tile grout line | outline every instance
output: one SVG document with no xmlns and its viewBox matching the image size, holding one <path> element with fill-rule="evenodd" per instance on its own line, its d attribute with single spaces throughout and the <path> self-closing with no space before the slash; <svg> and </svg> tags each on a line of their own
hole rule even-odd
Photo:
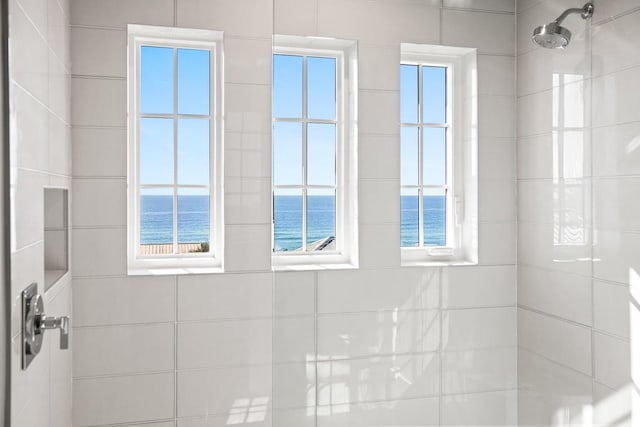
<svg viewBox="0 0 640 427">
<path fill-rule="evenodd" d="M 594 297 L 595 293 L 594 278 L 595 274 L 594 257 L 595 252 L 594 243 L 594 231 L 595 223 L 594 214 L 595 210 L 593 168 L 594 170 L 593 147 L 593 91 L 594 87 L 593 68 L 593 47 L 592 43 L 593 37 L 593 29 L 592 20 L 587 21 L 587 25 L 589 72 L 589 125 L 588 129 L 589 133 L 589 181 L 590 233 L 591 244 L 589 249 L 590 251 L 590 287 L 591 295 L 590 308 L 591 314 L 590 341 L 591 383 L 591 388 L 592 398 L 594 395 L 594 384 L 596 376 L 595 351 L 595 301 Z"/>
<path fill-rule="evenodd" d="M 444 369 L 443 365 L 444 357 L 443 339 L 444 335 L 444 320 L 443 316 L 444 312 L 443 307 L 443 279 L 442 281 L 443 270 L 440 269 L 438 284 L 438 300 L 439 314 L 438 312 L 439 320 L 439 340 L 438 347 L 440 375 L 438 402 L 438 424 L 442 426 L 442 415 L 444 407 L 443 394 L 444 384 L 443 386 L 444 378 Z"/>
<path fill-rule="evenodd" d="M 174 326 L 173 324 L 174 332 L 174 414 L 174 424 L 177 425 L 178 401 L 178 324 L 178 300 L 179 296 L 178 291 L 178 276 L 173 276 L 174 294 Z"/>
<path fill-rule="evenodd" d="M 318 398 L 319 394 L 318 373 L 318 304 L 318 274 L 314 272 L 314 356 L 314 377 L 315 375 L 314 384 L 315 389 L 314 404 L 314 427 L 317 427 L 318 421 L 318 411 L 319 403 Z"/>
</svg>

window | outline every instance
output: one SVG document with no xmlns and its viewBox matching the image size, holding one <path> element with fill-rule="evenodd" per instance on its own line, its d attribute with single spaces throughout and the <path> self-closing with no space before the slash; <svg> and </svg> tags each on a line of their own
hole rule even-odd
<svg viewBox="0 0 640 427">
<path fill-rule="evenodd" d="M 353 165 L 355 158 L 355 42 L 310 38 L 277 36 L 273 59 L 273 240 L 274 265 L 355 263 L 355 189 L 348 184 L 357 182 Z"/>
<path fill-rule="evenodd" d="M 129 25 L 129 150 L 128 197 L 128 267 L 131 274 L 195 272 L 202 268 L 221 268 L 222 219 L 221 194 L 221 96 L 221 32 Z"/>
<path fill-rule="evenodd" d="M 401 242 L 403 263 L 442 261 L 475 261 L 477 257 L 477 206 L 475 193 L 478 184 L 474 182 L 477 131 L 475 129 L 477 96 L 475 96 L 475 50 L 469 49 L 403 44 L 400 71 L 400 90 L 401 216 Z"/>
<path fill-rule="evenodd" d="M 451 157 L 451 115 L 448 111 L 451 87 L 450 67 L 416 64 L 401 64 L 401 71 L 401 186 L 401 243 L 403 247 L 446 247 L 452 236 L 447 236 L 447 224 L 451 224 L 447 217 L 451 212 L 451 182 L 449 161 Z"/>
</svg>

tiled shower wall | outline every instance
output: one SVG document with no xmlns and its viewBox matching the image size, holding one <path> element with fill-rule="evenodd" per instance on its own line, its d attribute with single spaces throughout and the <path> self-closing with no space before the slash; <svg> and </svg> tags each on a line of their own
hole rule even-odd
<svg viewBox="0 0 640 427">
<path fill-rule="evenodd" d="M 71 274 L 66 274 L 48 290 L 44 292 L 44 187 L 71 187 L 70 94 L 70 56 L 68 31 L 69 5 L 66 0 L 11 0 L 9 4 L 10 85 L 11 215 L 11 271 L 12 318 L 11 323 L 12 343 L 11 426 L 34 426 L 65 427 L 71 424 L 71 350 L 59 350 L 58 330 L 45 334 L 42 350 L 25 372 L 21 370 L 22 327 L 21 322 L 21 291 L 33 282 L 37 282 L 39 292 L 43 295 L 47 316 L 71 316 Z"/>
<path fill-rule="evenodd" d="M 637 303 L 630 304 L 630 285 L 637 287 L 640 268 L 640 203 L 637 196 L 640 185 L 640 92 L 640 8 L 635 1 L 595 1 L 595 14 L 589 25 L 575 15 L 565 22 L 575 35 L 565 52 L 537 49 L 528 39 L 533 28 L 554 19 L 567 7 L 576 7 L 575 2 L 564 1 L 520 1 L 518 7 L 518 183 L 519 187 L 518 290 L 518 338 L 519 420 L 521 425 L 585 425 L 630 425 L 630 315 L 637 316 Z"/>
<path fill-rule="evenodd" d="M 218 426 L 230 424 L 277 427 L 470 424 L 514 424 L 516 419 L 516 317 L 515 26 L 515 6 L 513 1 L 321 0 L 141 0 L 71 0 L 73 164 L 74 360 L 73 426 L 148 425 L 167 427 Z M 127 277 L 126 270 L 126 25 L 130 23 L 215 29 L 225 31 L 225 274 L 206 276 Z M 359 177 L 360 269 L 347 271 L 272 273 L 270 264 L 271 106 L 271 34 L 316 35 L 359 40 Z M 479 267 L 434 268 L 399 268 L 399 77 L 400 41 L 479 48 Z"/>
</svg>

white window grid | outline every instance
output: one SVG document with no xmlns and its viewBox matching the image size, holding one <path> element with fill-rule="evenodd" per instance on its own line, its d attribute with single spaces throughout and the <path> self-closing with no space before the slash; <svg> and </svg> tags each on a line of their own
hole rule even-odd
<svg viewBox="0 0 640 427">
<path fill-rule="evenodd" d="M 223 93 L 222 88 L 222 45 L 223 33 L 219 31 L 150 26 L 132 24 L 128 26 L 128 45 L 129 141 L 128 206 L 128 246 L 127 244 L 129 274 L 172 274 L 221 271 L 222 265 L 223 216 L 222 211 L 222 164 L 221 160 L 222 126 L 221 110 Z M 173 114 L 140 114 L 140 55 L 142 46 L 174 48 L 173 68 L 174 80 L 174 97 Z M 173 184 L 140 184 L 140 118 L 172 118 L 174 123 L 173 131 L 174 171 Z M 171 188 L 173 192 L 173 254 L 141 255 L 140 250 L 140 190 L 149 188 Z M 209 121 L 209 185 L 177 185 L 177 121 L 183 118 L 193 118 Z M 210 84 L 209 115 L 188 114 L 177 114 L 177 49 L 209 50 Z M 209 198 L 209 252 L 177 253 L 177 191 L 182 188 L 199 188 L 208 190 Z"/>
<path fill-rule="evenodd" d="M 272 185 L 274 196 L 276 190 L 302 190 L 302 241 L 301 252 L 309 254 L 307 247 L 307 195 L 309 190 L 333 190 L 335 197 L 335 210 L 334 215 L 336 251 L 321 251 L 326 255 L 339 253 L 342 242 L 341 223 L 341 188 L 338 184 L 340 180 L 339 155 L 342 143 L 341 133 L 342 119 L 341 103 L 342 91 L 342 82 L 340 78 L 343 58 L 343 53 L 338 51 L 299 49 L 280 49 L 274 52 L 274 55 L 297 56 L 303 58 L 302 76 L 303 87 L 302 94 L 302 118 L 290 118 L 272 117 L 273 122 L 298 123 L 302 124 L 302 184 L 292 185 Z M 330 58 L 336 60 L 335 74 L 336 90 L 335 103 L 336 119 L 332 120 L 326 119 L 314 119 L 308 118 L 307 91 L 307 61 L 308 57 L 319 58 Z M 324 185 L 308 184 L 307 176 L 308 152 L 308 142 L 307 133 L 309 124 L 334 124 L 336 133 L 335 140 L 336 177 L 333 185 Z M 277 251 L 277 255 L 295 255 L 295 253 L 288 251 Z M 272 247 L 275 248 L 275 232 L 272 232 Z"/>
<path fill-rule="evenodd" d="M 453 219 L 453 193 L 452 189 L 453 173 L 452 167 L 453 159 L 453 127 L 452 123 L 453 111 L 453 96 L 452 92 L 453 80 L 453 66 L 449 64 L 406 61 L 402 61 L 401 65 L 418 66 L 418 82 L 417 86 L 418 96 L 418 118 L 416 123 L 401 122 L 399 126 L 409 128 L 416 128 L 418 135 L 418 185 L 401 185 L 401 189 L 418 190 L 418 228 L 419 232 L 417 248 L 448 248 L 454 240 Z M 423 111 L 423 71 L 425 67 L 446 68 L 445 79 L 445 99 L 446 121 L 442 123 L 424 122 Z M 444 185 L 425 185 L 423 180 L 424 174 L 424 128 L 432 128 L 445 129 L 445 175 L 446 179 Z M 431 190 L 443 190 L 445 194 L 445 245 L 424 245 L 424 193 L 426 189 Z M 408 250 L 414 247 L 403 247 Z"/>
<path fill-rule="evenodd" d="M 210 143 L 215 140 L 215 116 L 212 112 L 216 105 L 210 98 L 209 115 L 193 114 L 178 114 L 178 49 L 195 49 L 208 51 L 210 60 L 210 91 L 215 97 L 213 72 L 215 65 L 215 45 L 198 47 L 179 45 L 170 45 L 166 43 L 145 43 L 140 45 L 139 49 L 146 47 L 172 48 L 173 52 L 173 113 L 141 113 L 138 107 L 137 119 L 138 123 L 144 118 L 161 119 L 170 119 L 173 123 L 173 184 L 140 184 L 140 129 L 138 125 L 138 137 L 136 146 L 138 163 L 136 197 L 140 200 L 141 189 L 171 189 L 173 197 L 172 205 L 173 229 L 172 254 L 141 255 L 140 250 L 141 242 L 137 240 L 137 253 L 140 258 L 151 258 L 183 256 L 210 256 L 214 246 L 212 241 L 215 221 L 215 201 L 213 197 L 209 197 L 209 248 L 209 252 L 203 253 L 180 253 L 178 243 L 178 193 L 180 189 L 205 189 L 210 196 L 211 182 L 211 175 L 208 185 L 200 185 L 178 184 L 179 161 L 178 142 L 178 123 L 180 119 L 189 119 L 206 120 L 209 124 L 209 152 L 213 151 Z M 138 226 L 141 231 L 141 210 L 138 210 L 137 215 Z M 210 176 L 214 163 L 209 161 Z M 140 93 L 138 89 L 138 105 L 140 101 Z"/>
</svg>

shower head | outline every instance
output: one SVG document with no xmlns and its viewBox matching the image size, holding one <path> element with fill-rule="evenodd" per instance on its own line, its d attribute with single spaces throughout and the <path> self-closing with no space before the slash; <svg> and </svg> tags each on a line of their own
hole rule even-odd
<svg viewBox="0 0 640 427">
<path fill-rule="evenodd" d="M 569 44 L 571 37 L 571 32 L 566 28 L 561 26 L 555 22 L 551 22 L 551 23 L 537 27 L 534 31 L 532 39 L 535 43 L 544 48 L 555 49 L 564 49 Z"/>
<path fill-rule="evenodd" d="M 568 9 L 561 14 L 557 19 L 545 25 L 539 26 L 534 30 L 532 38 L 533 42 L 544 48 L 555 49 L 563 49 L 569 44 L 571 37 L 571 32 L 566 28 L 560 25 L 567 16 L 574 13 L 579 13 L 583 19 L 589 19 L 593 14 L 594 7 L 592 3 L 587 3 L 581 8 L 576 8 Z"/>
</svg>

